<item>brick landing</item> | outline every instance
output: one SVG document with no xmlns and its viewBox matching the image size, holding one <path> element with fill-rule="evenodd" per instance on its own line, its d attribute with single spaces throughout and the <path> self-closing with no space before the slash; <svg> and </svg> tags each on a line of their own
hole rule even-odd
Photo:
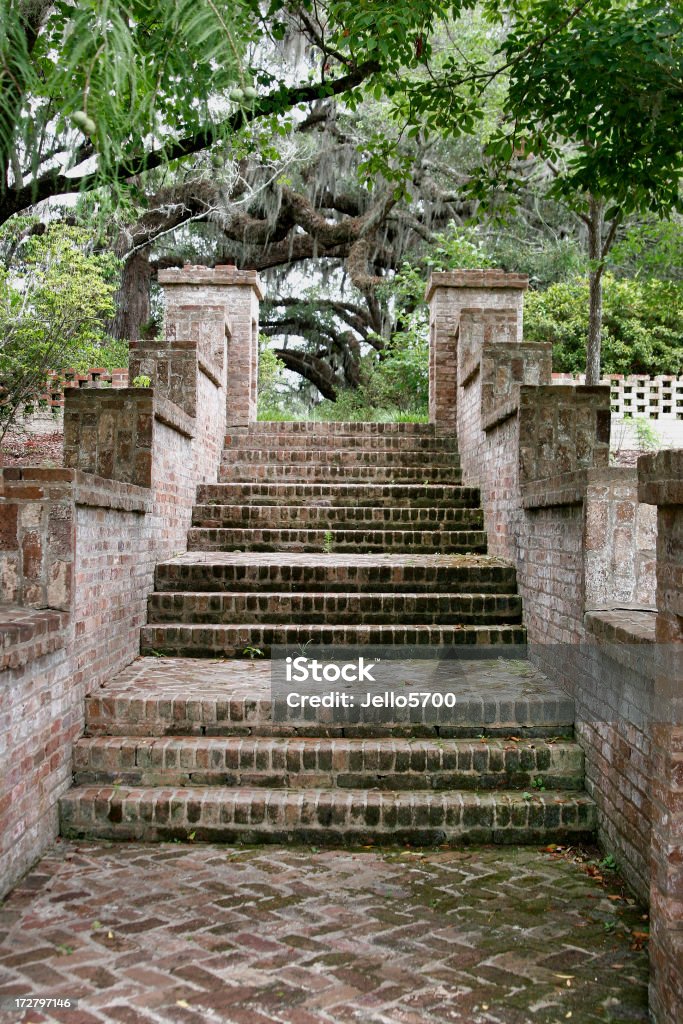
<svg viewBox="0 0 683 1024">
<path fill-rule="evenodd" d="M 59 842 L 0 908 L 0 995 L 36 994 L 78 997 L 80 1009 L 66 1013 L 0 1013 L 0 1024 L 59 1021 L 69 1024 L 207 1024 L 542 1024 L 647 1021 L 647 956 L 634 934 L 645 927 L 640 909 L 625 896 L 611 872 L 605 886 L 589 876 L 575 856 L 525 848 L 416 851 L 401 848 L 337 852 L 306 849 L 107 845 Z"/>
</svg>

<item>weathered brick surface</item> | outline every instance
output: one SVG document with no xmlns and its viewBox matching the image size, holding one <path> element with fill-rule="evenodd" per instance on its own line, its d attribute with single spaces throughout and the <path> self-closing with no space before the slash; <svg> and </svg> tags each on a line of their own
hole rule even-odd
<svg viewBox="0 0 683 1024">
<path fill-rule="evenodd" d="M 215 503 L 195 506 L 193 513 L 193 526 L 208 528 L 233 527 L 265 527 L 278 529 L 292 527 L 319 529 L 337 527 L 346 530 L 362 531 L 382 528 L 395 529 L 430 529 L 445 530 L 460 528 L 479 529 L 483 528 L 483 511 L 477 507 L 393 507 L 389 505 L 367 506 L 350 505 L 334 507 L 327 505 L 248 505 Z"/>
<path fill-rule="evenodd" d="M 196 316 L 180 345 L 183 360 L 190 351 L 194 374 L 183 378 L 195 400 L 195 417 L 154 389 L 69 389 L 66 401 L 66 457 L 72 468 L 60 470 L 5 470 L 2 474 L 0 557 L 4 602 L 68 613 L 68 622 L 55 620 L 55 611 L 18 625 L 17 612 L 0 614 L 5 622 L 3 656 L 6 667 L 0 699 L 0 857 L 3 891 L 28 868 L 58 829 L 56 802 L 70 782 L 71 743 L 83 732 L 85 696 L 127 665 L 137 654 L 156 562 L 185 550 L 197 484 L 215 483 L 225 430 L 226 388 L 218 371 L 225 372 L 225 311 L 222 302 L 218 313 L 207 317 L 206 331 Z"/>
<path fill-rule="evenodd" d="M 355 790 L 215 788 L 176 789 L 81 786 L 69 790 L 60 801 L 61 831 L 67 837 L 163 840 L 186 839 L 191 831 L 197 841 L 310 842 L 338 845 L 385 841 L 431 844 L 473 842 L 498 844 L 590 841 L 595 827 L 595 804 L 584 794 L 540 792 L 530 799 L 517 792 L 500 791 L 491 793 L 462 790 L 448 792 Z"/>
<path fill-rule="evenodd" d="M 670 710 L 667 716 L 659 715 L 652 729 L 652 800 L 653 804 L 651 901 L 653 922 L 651 1000 L 654 1010 L 666 1023 L 675 1021 L 683 1001 L 683 868 L 683 717 L 680 685 L 683 644 L 683 450 L 675 450 L 644 457 L 639 463 L 639 497 L 657 508 L 657 610 L 654 637 L 665 651 L 674 653 L 677 670 L 667 672 L 664 665 L 654 680 L 655 694 L 665 700 L 665 707 Z"/>
<path fill-rule="evenodd" d="M 479 326 L 469 324 L 460 358 L 457 422 L 464 483 L 481 487 L 490 552 L 514 560 L 535 660 L 565 685 L 576 701 L 577 733 L 586 754 L 587 784 L 598 805 L 601 838 L 622 864 L 630 883 L 653 906 L 653 1007 L 665 1022 L 676 1020 L 682 987 L 680 961 L 681 935 L 672 925 L 683 904 L 680 867 L 680 846 L 683 829 L 675 811 L 679 805 L 671 759 L 677 743 L 676 730 L 656 731 L 651 722 L 652 698 L 658 684 L 652 672 L 631 670 L 629 651 L 655 641 L 680 643 L 683 612 L 681 451 L 667 452 L 641 460 L 640 490 L 634 473 L 607 468 L 609 440 L 609 389 L 533 385 L 521 381 L 518 410 L 511 399 L 513 346 L 483 344 L 483 317 Z M 601 612 L 584 619 L 586 608 L 654 607 L 655 561 L 657 582 L 657 614 L 633 611 Z M 484 364 L 490 384 L 485 396 L 482 382 Z M 659 505 L 655 526 L 653 507 Z"/>
<path fill-rule="evenodd" d="M 551 344 L 508 344 L 493 341 L 484 345 L 481 350 L 481 425 L 485 431 L 515 412 L 519 405 L 520 386 L 525 385 L 542 385 L 550 379 L 552 354 Z"/>
<path fill-rule="evenodd" d="M 517 323 L 516 340 L 522 340 L 522 306 L 523 292 L 529 284 L 525 275 L 508 274 L 498 271 L 483 270 L 433 273 L 427 288 L 426 296 L 430 306 L 430 359 L 429 366 L 430 422 L 455 429 L 458 392 L 458 335 L 461 328 L 461 314 L 464 309 L 494 310 L 502 313 L 501 319 L 489 321 L 490 327 L 510 337 L 510 310 L 515 310 Z"/>
<path fill-rule="evenodd" d="M 69 390 L 65 399 L 64 440 L 64 462 L 66 466 L 106 478 L 147 487 L 151 486 L 151 475 L 154 422 L 154 394 L 151 389 L 131 389 L 116 390 Z"/>
<path fill-rule="evenodd" d="M 402 552 L 415 554 L 484 552 L 486 548 L 486 535 L 482 530 L 474 531 L 453 529 L 393 530 L 388 527 L 364 530 L 361 535 L 357 529 L 348 530 L 335 524 L 326 524 L 327 529 L 241 528 L 192 528 L 188 534 L 188 548 L 194 551 L 289 551 L 337 553 Z"/>
<path fill-rule="evenodd" d="M 340 507 L 371 507 L 432 508 L 479 507 L 479 489 L 450 484 L 408 483 L 399 484 L 316 482 L 271 483 L 267 481 L 254 483 L 244 481 L 199 487 L 197 495 L 199 505 L 243 503 L 243 507 L 292 505 L 296 507 L 310 505 L 329 508 Z"/>
<path fill-rule="evenodd" d="M 335 556 L 333 575 L 319 556 L 283 552 L 251 554 L 247 560 L 238 552 L 192 552 L 157 565 L 155 578 L 156 590 L 231 591 L 324 592 L 328 593 L 368 591 L 376 594 L 385 592 L 512 593 L 515 586 L 515 572 L 508 561 L 483 555 L 422 555 L 419 560 L 400 554 L 351 554 Z"/>
<path fill-rule="evenodd" d="M 256 271 L 243 271 L 231 266 L 218 266 L 212 270 L 202 267 L 185 266 L 182 270 L 166 270 L 159 273 L 159 281 L 166 293 L 169 307 L 180 307 L 188 303 L 198 307 L 223 305 L 227 315 L 228 328 L 226 422 L 230 425 L 244 425 L 256 419 L 256 409 L 258 374 L 258 335 L 259 301 L 263 296 Z"/>
<path fill-rule="evenodd" d="M 421 714 L 394 711 L 394 721 L 383 719 L 352 725 L 320 721 L 320 714 L 309 723 L 273 721 L 271 705 L 271 670 L 269 662 L 244 660 L 227 664 L 214 660 L 205 662 L 184 658 L 149 657 L 140 659 L 86 699 L 86 731 L 88 736 L 246 735 L 259 736 L 423 736 L 435 739 L 490 736 L 523 738 L 573 736 L 574 702 L 529 663 L 514 663 L 512 671 L 506 659 L 484 659 L 468 662 L 466 673 L 454 672 L 448 687 L 457 696 L 458 722 L 436 724 Z M 396 661 L 397 672 L 417 683 L 434 669 L 427 662 Z"/>
<path fill-rule="evenodd" d="M 245 624 L 197 625 L 181 622 L 165 625 L 150 624 L 143 627 L 141 635 L 141 651 L 147 655 L 155 652 L 174 656 L 231 658 L 244 656 L 247 648 L 258 648 L 266 657 L 274 645 L 328 644 L 353 646 L 366 644 L 379 645 L 410 645 L 435 646 L 461 644 L 488 645 L 520 645 L 525 643 L 526 633 L 522 625 L 511 624 L 434 626 L 417 623 L 384 625 L 369 624 L 331 625 L 280 623 L 268 625 L 253 621 Z"/>
<path fill-rule="evenodd" d="M 203 845 L 145 846 L 59 843 L 0 910 L 0 984 L 3 994 L 36 992 L 36 979 L 49 979 L 51 993 L 78 997 L 81 1009 L 54 1018 L 73 1024 L 173 1022 L 231 1024 L 386 1024 L 442 1024 L 453 1021 L 511 1024 L 614 1021 L 647 1022 L 647 955 L 633 935 L 644 928 L 642 909 L 630 903 L 613 872 L 601 882 L 579 850 L 570 856 L 526 848 L 340 851 L 280 848 L 236 849 Z M 4 1015 L 2 1023 L 16 1024 L 17 1016 Z"/>
<path fill-rule="evenodd" d="M 275 593 L 231 593 L 226 591 L 216 594 L 184 592 L 176 593 L 156 593 L 150 596 L 148 607 L 149 623 L 178 622 L 199 624 L 248 623 L 256 618 L 261 623 L 275 623 L 285 621 L 333 625 L 340 624 L 400 623 L 465 624 L 510 623 L 521 620 L 521 601 L 517 595 L 457 594 L 442 593 L 423 594 L 404 592 L 398 594 L 346 593 L 289 594 Z"/>
<path fill-rule="evenodd" d="M 270 788 L 376 788 L 388 790 L 525 789 L 537 783 L 548 789 L 583 789 L 583 760 L 580 748 L 572 741 L 514 740 L 420 739 L 395 737 L 387 740 L 377 738 L 183 737 L 116 737 L 82 738 L 74 749 L 75 783 L 80 784 L 110 783 L 113 776 L 123 784 L 135 786 L 260 786 Z"/>
<path fill-rule="evenodd" d="M 585 488 L 585 474 L 588 469 L 607 467 L 609 458 L 610 417 L 609 406 L 609 390 L 605 387 L 572 387 L 548 385 L 539 387 L 522 386 L 520 390 L 519 429 L 519 455 L 520 489 L 526 507 L 552 506 L 582 502 Z"/>
<path fill-rule="evenodd" d="M 2 524 L 0 536 L 0 581 L 2 585 L 2 601 L 35 608 L 70 609 L 73 595 L 75 518 L 72 488 L 74 473 L 67 470 L 7 469 L 0 472 L 0 520 Z"/>
<path fill-rule="evenodd" d="M 654 608 L 656 588 L 656 567 L 657 515 L 655 507 L 640 502 L 638 494 L 638 473 L 636 469 L 622 469 L 611 467 L 607 470 L 589 470 L 584 511 L 585 609 L 637 606 Z"/>
</svg>

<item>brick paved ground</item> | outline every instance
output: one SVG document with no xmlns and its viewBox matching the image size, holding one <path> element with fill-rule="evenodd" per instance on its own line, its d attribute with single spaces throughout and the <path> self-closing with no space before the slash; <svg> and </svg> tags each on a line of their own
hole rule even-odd
<svg viewBox="0 0 683 1024">
<path fill-rule="evenodd" d="M 528 848 L 413 851 L 405 849 L 344 851 L 173 845 L 148 846 L 60 842 L 0 907 L 0 994 L 71 995 L 80 999 L 79 1010 L 52 1014 L 0 1012 L 0 1023 L 58 1021 L 81 1024 L 109 1021 L 125 1024 L 228 1022 L 235 1024 L 530 1024 L 646 1021 L 647 954 L 641 947 L 645 925 L 642 911 L 623 893 L 613 872 L 591 868 L 572 855 Z"/>
</svg>

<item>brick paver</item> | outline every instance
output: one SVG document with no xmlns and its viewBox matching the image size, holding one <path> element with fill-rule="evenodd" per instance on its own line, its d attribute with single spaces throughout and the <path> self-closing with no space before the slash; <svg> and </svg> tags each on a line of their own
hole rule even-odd
<svg viewBox="0 0 683 1024">
<path fill-rule="evenodd" d="M 110 1021 L 129 1024 L 213 1022 L 232 1024 L 538 1024 L 647 1021 L 647 973 L 643 913 L 620 888 L 614 872 L 588 868 L 578 854 L 521 848 L 417 851 L 413 849 L 322 851 L 311 849 L 80 843 L 59 842 L 0 908 L 0 994 L 70 995 L 81 1000 L 78 1011 L 0 1013 L 0 1024 L 57 1021 L 80 1024 Z"/>
</svg>

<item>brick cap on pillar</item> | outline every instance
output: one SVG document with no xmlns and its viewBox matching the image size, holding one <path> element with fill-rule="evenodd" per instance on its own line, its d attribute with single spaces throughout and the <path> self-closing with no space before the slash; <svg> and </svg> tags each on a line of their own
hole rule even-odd
<svg viewBox="0 0 683 1024">
<path fill-rule="evenodd" d="M 494 289 L 501 288 L 525 290 L 528 288 L 528 276 L 523 274 L 509 273 L 495 269 L 483 269 L 481 270 L 461 270 L 442 272 L 432 272 L 427 285 L 425 299 L 428 303 L 437 288 L 453 288 Z"/>
<path fill-rule="evenodd" d="M 249 287 L 253 288 L 259 300 L 263 301 L 264 295 L 258 272 L 254 270 L 241 270 L 232 265 L 218 265 L 213 268 L 197 265 L 186 264 L 182 269 L 178 268 L 165 269 L 158 272 L 158 284 L 163 285 L 207 285 L 239 287 Z"/>
</svg>

